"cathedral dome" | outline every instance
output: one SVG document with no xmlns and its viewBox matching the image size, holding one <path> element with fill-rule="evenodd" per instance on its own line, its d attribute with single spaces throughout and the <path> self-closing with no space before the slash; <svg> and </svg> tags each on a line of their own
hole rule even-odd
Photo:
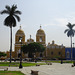
<svg viewBox="0 0 75 75">
<path fill-rule="evenodd" d="M 27 41 L 28 45 L 30 43 L 32 43 L 35 41 L 31 38 L 31 34 L 30 37 Z"/>
<path fill-rule="evenodd" d="M 23 30 L 21 29 L 21 25 L 20 28 L 16 33 L 16 35 L 22 34 L 25 35 Z"/>
<path fill-rule="evenodd" d="M 45 34 L 44 30 L 41 29 L 41 25 L 40 28 L 37 32 L 37 34 Z"/>
</svg>

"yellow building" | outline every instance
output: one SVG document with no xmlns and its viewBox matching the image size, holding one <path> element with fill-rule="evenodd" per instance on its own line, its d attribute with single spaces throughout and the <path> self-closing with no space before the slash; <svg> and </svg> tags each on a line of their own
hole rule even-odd
<svg viewBox="0 0 75 75">
<path fill-rule="evenodd" d="M 17 32 L 16 31 L 15 38 L 14 51 L 13 53 L 12 51 L 12 58 L 19 58 L 19 55 L 21 50 L 21 46 L 25 44 L 33 43 L 34 41 L 31 37 L 31 34 L 29 40 L 28 38 L 26 43 L 25 41 L 25 34 L 23 30 L 22 30 L 20 25 L 20 28 Z M 41 29 L 41 25 L 39 30 L 37 30 L 36 37 L 36 42 L 41 44 L 45 46 L 46 48 L 46 46 L 45 42 L 46 44 L 45 36 L 45 32 Z M 28 54 L 23 54 L 22 52 L 22 56 L 23 58 L 28 57 Z M 7 56 L 9 59 L 10 55 L 10 52 L 7 52 Z M 39 57 L 40 55 L 40 53 L 36 53 L 36 56 Z M 22 38 L 22 45 L 21 42 L 19 40 L 21 36 Z M 43 54 L 44 56 L 44 53 Z"/>
<path fill-rule="evenodd" d="M 65 59 L 65 47 L 63 45 L 59 45 L 55 44 L 54 39 L 51 44 L 49 42 L 46 48 L 46 55 L 47 59 L 56 59 L 61 58 Z"/>
<path fill-rule="evenodd" d="M 37 30 L 36 35 L 36 42 L 42 44 L 46 49 L 42 54 L 43 58 L 45 58 L 45 57 L 49 59 L 51 58 L 60 57 L 61 57 L 61 53 L 62 53 L 62 57 L 65 58 L 65 49 L 64 45 L 63 47 L 54 43 L 54 42 L 53 40 L 51 45 L 50 42 L 46 47 L 46 35 L 44 31 L 41 27 L 40 25 L 40 29 Z M 31 36 L 30 34 L 30 38 L 26 40 L 28 41 L 26 43 L 25 40 L 25 34 L 20 25 L 20 29 L 16 32 L 15 37 L 14 51 L 13 53 L 12 51 L 12 58 L 19 58 L 20 50 L 21 52 L 21 47 L 22 45 L 31 43 L 35 42 L 34 39 L 31 38 Z M 28 56 L 28 54 L 23 54 L 22 52 L 22 57 L 25 58 L 29 57 Z M 41 53 L 36 53 L 36 57 L 40 57 L 41 55 Z M 10 53 L 9 55 L 10 52 L 7 52 L 7 56 L 9 59 L 10 55 L 9 57 Z M 20 37 L 22 37 L 22 43 L 19 41 Z"/>
<path fill-rule="evenodd" d="M 21 29 L 21 25 L 20 28 L 16 33 L 15 36 L 15 47 L 14 45 L 15 49 L 15 52 L 14 50 L 15 54 L 15 58 L 19 58 L 19 56 L 21 49 L 21 47 L 24 43 L 25 45 L 25 34 L 23 30 Z M 22 43 L 21 45 L 20 38 L 21 36 L 22 38 Z M 23 55 L 24 57 L 24 54 Z"/>
<path fill-rule="evenodd" d="M 33 43 L 35 41 L 31 38 L 31 34 L 29 40 L 28 38 L 26 44 Z"/>
<path fill-rule="evenodd" d="M 36 35 L 36 42 L 42 44 L 44 46 L 46 46 L 46 39 L 45 35 L 46 37 L 44 30 L 41 29 L 41 25 L 40 28 L 37 32 Z"/>
</svg>

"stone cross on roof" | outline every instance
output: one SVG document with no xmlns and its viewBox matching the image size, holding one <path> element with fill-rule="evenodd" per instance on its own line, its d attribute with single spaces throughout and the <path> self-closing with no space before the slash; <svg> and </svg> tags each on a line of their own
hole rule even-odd
<svg viewBox="0 0 75 75">
<path fill-rule="evenodd" d="M 30 34 L 30 38 L 31 40 L 31 36 Z"/>
<path fill-rule="evenodd" d="M 40 30 L 41 28 L 41 23 L 40 25 Z"/>
<path fill-rule="evenodd" d="M 20 24 L 20 28 L 21 30 L 21 26 Z"/>
</svg>

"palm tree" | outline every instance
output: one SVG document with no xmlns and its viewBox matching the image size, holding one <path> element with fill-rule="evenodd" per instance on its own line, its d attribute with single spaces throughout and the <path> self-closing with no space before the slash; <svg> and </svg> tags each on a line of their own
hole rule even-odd
<svg viewBox="0 0 75 75">
<path fill-rule="evenodd" d="M 15 27 L 16 25 L 16 20 L 17 18 L 18 22 L 20 21 L 20 17 L 18 15 L 22 14 L 21 13 L 21 11 L 17 10 L 16 11 L 17 7 L 16 5 L 12 5 L 12 7 L 11 7 L 7 5 L 5 7 L 6 9 L 0 12 L 0 14 L 7 14 L 9 15 L 5 18 L 4 23 L 5 26 L 9 26 L 10 28 L 10 36 L 11 34 L 10 41 L 10 64 L 11 62 L 12 50 L 12 27 Z"/>
<path fill-rule="evenodd" d="M 69 23 L 68 22 L 67 27 L 70 29 L 67 29 L 63 32 L 66 33 L 67 31 L 67 36 L 71 38 L 71 61 L 72 59 L 72 37 L 74 37 L 75 31 L 73 28 L 75 25 L 75 24 L 71 25 L 73 24 Z"/>
</svg>

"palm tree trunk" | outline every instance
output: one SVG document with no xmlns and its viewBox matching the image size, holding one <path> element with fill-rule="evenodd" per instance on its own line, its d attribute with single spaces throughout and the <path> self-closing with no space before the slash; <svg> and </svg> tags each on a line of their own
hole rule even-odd
<svg viewBox="0 0 75 75">
<path fill-rule="evenodd" d="M 12 52 L 12 25 L 10 28 L 10 62 L 11 64 L 11 60 Z"/>
<path fill-rule="evenodd" d="M 72 35 L 71 37 L 71 62 L 72 60 Z"/>
</svg>

